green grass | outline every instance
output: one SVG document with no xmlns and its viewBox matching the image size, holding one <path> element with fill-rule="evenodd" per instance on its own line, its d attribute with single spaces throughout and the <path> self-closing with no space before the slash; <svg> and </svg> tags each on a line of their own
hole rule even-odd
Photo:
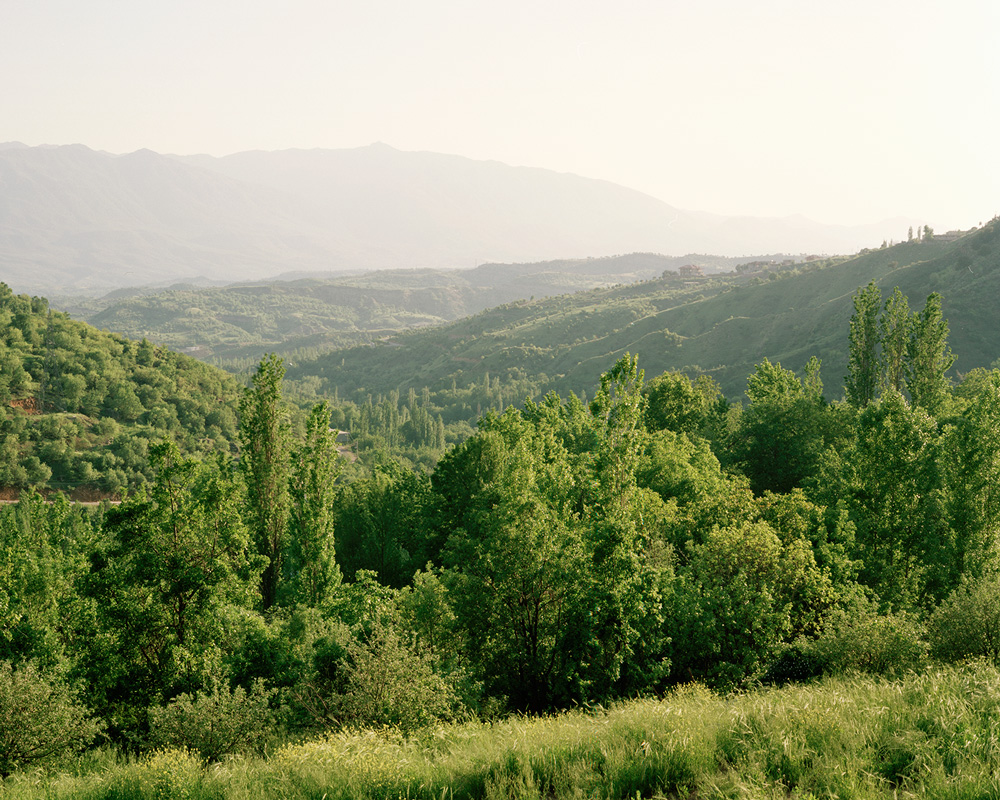
<svg viewBox="0 0 1000 800">
<path fill-rule="evenodd" d="M 983 664 L 936 670 L 895 681 L 846 676 L 813 684 L 720 698 L 697 686 L 683 688 L 661 700 L 637 700 L 606 711 L 578 711 L 546 718 L 515 718 L 490 724 L 478 722 L 436 727 L 408 739 L 392 731 L 346 731 L 274 749 L 266 759 L 236 759 L 205 766 L 183 751 L 159 751 L 139 760 L 122 759 L 109 751 L 91 754 L 64 773 L 15 775 L 0 786 L 0 797 L 24 799 L 266 798 L 423 798 L 433 800 L 460 798 L 955 798 L 1000 797 L 1000 670 Z"/>
</svg>

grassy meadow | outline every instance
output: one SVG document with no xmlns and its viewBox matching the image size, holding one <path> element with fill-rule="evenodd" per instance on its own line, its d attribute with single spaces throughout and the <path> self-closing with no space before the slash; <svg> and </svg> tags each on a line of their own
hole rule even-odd
<svg viewBox="0 0 1000 800">
<path fill-rule="evenodd" d="M 954 668 L 938 668 L 893 680 L 860 676 L 829 678 L 813 683 L 718 697 L 699 685 L 684 686 L 660 699 L 638 699 L 610 709 L 578 710 L 556 716 L 437 726 L 406 738 L 393 731 L 339 731 L 305 741 L 271 746 L 265 756 L 203 764 L 184 750 L 160 750 L 134 759 L 98 749 L 57 771 L 14 774 L 0 784 L 3 800 L 132 800 L 160 798 L 302 798 L 334 800 L 352 798 L 697 798 L 1000 798 L 1000 670 L 989 664 L 973 664 Z"/>
</svg>

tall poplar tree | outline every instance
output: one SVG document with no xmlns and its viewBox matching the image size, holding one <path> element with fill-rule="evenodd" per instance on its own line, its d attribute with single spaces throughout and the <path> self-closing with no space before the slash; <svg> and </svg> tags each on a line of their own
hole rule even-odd
<svg viewBox="0 0 1000 800">
<path fill-rule="evenodd" d="M 244 391 L 240 404 L 241 467 L 246 481 L 249 503 L 248 521 L 258 552 L 270 560 L 261 577 L 261 598 L 263 610 L 269 609 L 276 601 L 289 515 L 290 427 L 282 400 L 281 386 L 285 371 L 283 361 L 273 353 L 262 359 L 249 387 Z"/>
<path fill-rule="evenodd" d="M 949 330 L 948 323 L 942 316 L 941 295 L 935 292 L 928 296 L 924 310 L 914 317 L 909 339 L 908 358 L 906 373 L 906 383 L 914 405 L 924 408 L 932 414 L 939 410 L 948 393 L 949 382 L 945 374 L 955 361 L 947 342 Z"/>
<path fill-rule="evenodd" d="M 891 297 L 887 300 L 879 325 L 882 348 L 880 361 L 881 367 L 881 387 L 883 391 L 889 389 L 902 393 L 903 388 L 912 321 L 907 299 L 897 286 Z"/>
<path fill-rule="evenodd" d="M 850 323 L 849 346 L 849 374 L 845 380 L 846 397 L 849 403 L 858 408 L 864 408 L 874 399 L 878 383 L 879 369 L 877 351 L 879 340 L 878 318 L 881 307 L 881 292 L 873 280 L 866 288 L 857 292 L 853 297 L 854 311 Z"/>
<path fill-rule="evenodd" d="M 340 572 L 335 560 L 334 541 L 334 509 L 335 481 L 341 470 L 342 465 L 336 446 L 336 435 L 330 428 L 330 407 L 325 401 L 314 407 L 307 422 L 305 440 L 295 451 L 291 479 L 291 505 L 287 559 L 288 586 L 293 599 L 315 607 L 327 596 L 329 590 L 340 582 Z"/>
</svg>

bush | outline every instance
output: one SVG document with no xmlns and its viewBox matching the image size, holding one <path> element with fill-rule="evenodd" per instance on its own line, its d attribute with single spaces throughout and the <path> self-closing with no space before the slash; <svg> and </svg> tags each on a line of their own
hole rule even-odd
<svg viewBox="0 0 1000 800">
<path fill-rule="evenodd" d="M 79 704 L 73 691 L 62 681 L 45 676 L 34 664 L 28 663 L 15 668 L 9 661 L 0 661 L 0 776 L 5 777 L 15 771 L 30 765 L 44 764 L 87 746 L 101 730 L 101 725 L 90 717 L 86 708 Z"/>
<path fill-rule="evenodd" d="M 825 660 L 816 650 L 815 644 L 804 640 L 785 646 L 777 657 L 768 667 L 760 678 L 762 685 L 781 685 L 791 682 L 803 682 L 821 676 L 828 666 Z"/>
<path fill-rule="evenodd" d="M 820 636 L 811 643 L 799 642 L 825 665 L 824 671 L 833 674 L 854 671 L 883 675 L 900 673 L 908 669 L 916 669 L 925 662 L 927 651 L 924 628 L 915 616 L 902 612 L 881 614 L 869 601 L 858 601 L 849 607 L 837 609 L 829 615 Z"/>
<path fill-rule="evenodd" d="M 317 643 L 312 673 L 290 688 L 287 698 L 293 721 L 305 729 L 390 727 L 407 734 L 427 725 L 453 718 L 461 702 L 455 683 L 462 677 L 460 673 L 439 674 L 440 660 L 398 629 L 398 621 L 376 617 L 365 630 L 360 626 L 353 632 L 342 631 Z"/>
<path fill-rule="evenodd" d="M 929 623 L 929 635 L 932 654 L 943 661 L 953 661 L 977 657 L 985 658 L 1000 664 L 1000 576 L 993 575 L 974 581 L 964 581 L 939 607 L 932 616 Z"/>
<path fill-rule="evenodd" d="M 269 702 L 274 690 L 265 690 L 263 681 L 256 681 L 248 694 L 241 686 L 232 690 L 224 679 L 212 678 L 208 691 L 194 694 L 184 693 L 175 698 L 165 707 L 150 708 L 151 735 L 156 743 L 167 747 L 185 749 L 198 753 L 204 760 L 215 761 L 229 754 L 259 749 L 267 735 L 272 719 Z"/>
<path fill-rule="evenodd" d="M 365 726 L 387 725 L 408 733 L 432 723 L 452 717 L 458 698 L 453 686 L 434 671 L 434 659 L 405 643 L 394 627 L 378 622 L 364 641 L 352 642 L 348 648 L 350 663 L 347 669 L 347 691 L 342 700 L 346 718 Z"/>
</svg>

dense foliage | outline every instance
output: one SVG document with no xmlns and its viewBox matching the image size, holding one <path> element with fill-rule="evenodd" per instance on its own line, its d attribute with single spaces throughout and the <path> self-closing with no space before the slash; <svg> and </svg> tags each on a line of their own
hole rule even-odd
<svg viewBox="0 0 1000 800">
<path fill-rule="evenodd" d="M 282 390 L 283 362 L 274 356 L 263 359 L 239 399 L 238 462 L 226 452 L 198 458 L 165 439 L 148 445 L 147 479 L 120 502 L 89 510 L 30 492 L 0 511 L 0 682 L 24 681 L 52 694 L 81 731 L 66 747 L 82 746 L 97 732 L 129 752 L 170 744 L 196 748 L 208 758 L 258 748 L 270 738 L 382 724 L 409 733 L 436 722 L 515 711 L 543 712 L 660 693 L 690 680 L 725 689 L 857 670 L 887 675 L 939 660 L 998 659 L 1000 372 L 976 369 L 954 386 L 939 295 L 931 294 L 919 312 L 868 287 L 855 294 L 855 308 L 873 316 L 872 339 L 852 351 L 851 376 L 872 372 L 846 402 L 827 402 L 818 358 L 808 362 L 802 376 L 764 358 L 747 379 L 748 407 L 728 403 L 712 380 L 665 372 L 647 383 L 636 357 L 626 354 L 604 373 L 590 400 L 554 394 L 484 413 L 476 429 L 425 470 L 406 469 L 390 456 L 408 435 L 442 438 L 425 393 L 368 404 L 367 425 L 388 434 L 370 467 L 342 464 L 334 440 L 337 409 L 318 403 L 305 425 L 294 425 Z M 504 385 L 486 381 L 483 392 L 504 392 Z"/>
<path fill-rule="evenodd" d="M 185 453 L 205 456 L 214 452 L 229 453 L 237 432 L 235 398 L 238 384 L 224 373 L 144 340 L 136 342 L 99 331 L 49 309 L 44 299 L 16 295 L 0 283 L 0 487 L 16 489 L 40 485 L 68 491 L 81 488 L 104 494 L 146 483 L 152 478 L 149 456 L 151 443 L 170 436 Z"/>
</svg>

